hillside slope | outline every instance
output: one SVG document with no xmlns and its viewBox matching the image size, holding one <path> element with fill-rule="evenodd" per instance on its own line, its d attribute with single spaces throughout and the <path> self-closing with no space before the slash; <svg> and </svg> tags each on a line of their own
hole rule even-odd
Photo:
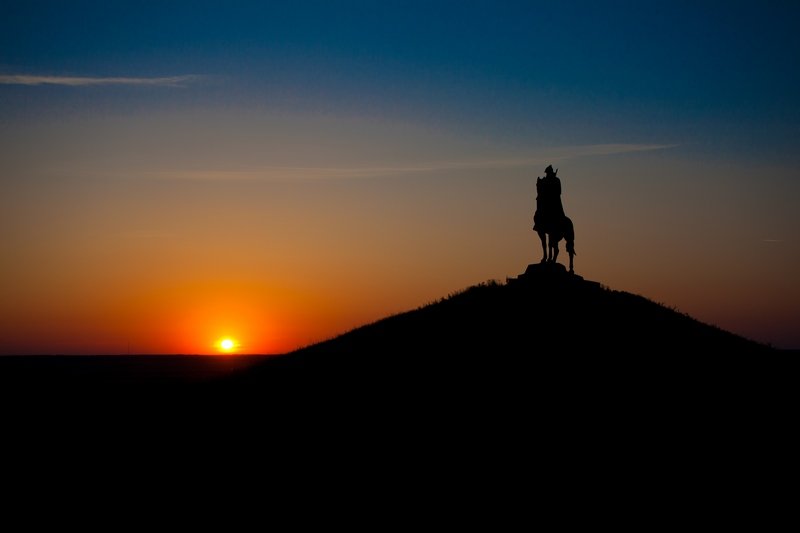
<svg viewBox="0 0 800 533">
<path fill-rule="evenodd" d="M 530 265 L 525 274 L 504 284 L 492 282 L 476 286 L 415 310 L 392 316 L 259 365 L 236 377 L 242 385 L 275 381 L 274 385 L 307 385 L 340 387 L 371 384 L 375 387 L 410 386 L 469 387 L 471 382 L 481 387 L 499 388 L 539 380 L 542 387 L 597 387 L 615 383 L 635 386 L 630 377 L 652 384 L 741 371 L 755 356 L 776 354 L 776 350 L 706 324 L 639 296 L 605 288 L 598 284 L 567 273 L 561 265 Z"/>
</svg>

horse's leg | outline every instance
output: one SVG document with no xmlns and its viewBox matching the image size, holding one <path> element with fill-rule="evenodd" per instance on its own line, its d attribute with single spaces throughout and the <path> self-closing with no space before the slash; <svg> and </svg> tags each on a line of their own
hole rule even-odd
<svg viewBox="0 0 800 533">
<path fill-rule="evenodd" d="M 570 273 L 574 273 L 573 263 L 574 253 L 572 250 L 568 250 L 569 254 L 569 271 Z"/>
<path fill-rule="evenodd" d="M 556 240 L 551 237 L 550 244 L 551 242 L 551 249 L 553 252 L 552 261 L 553 263 L 557 262 L 557 258 L 559 254 L 559 251 L 558 240 Z"/>
<path fill-rule="evenodd" d="M 545 233 L 540 231 L 538 234 L 540 238 L 542 246 L 543 253 L 543 257 L 541 261 L 543 264 L 547 259 L 547 250 L 546 235 Z"/>
</svg>

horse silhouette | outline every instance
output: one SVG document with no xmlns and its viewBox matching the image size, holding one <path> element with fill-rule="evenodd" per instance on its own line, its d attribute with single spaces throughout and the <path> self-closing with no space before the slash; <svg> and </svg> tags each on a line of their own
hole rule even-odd
<svg viewBox="0 0 800 533">
<path fill-rule="evenodd" d="M 543 254 L 542 263 L 548 262 L 555 263 L 559 253 L 559 248 L 558 244 L 560 240 L 564 239 L 566 243 L 566 250 L 569 255 L 569 272 L 574 274 L 573 259 L 576 254 L 574 246 L 574 227 L 570 218 L 564 216 L 550 225 L 549 231 L 545 231 L 540 229 L 536 230 L 540 238 L 542 244 Z M 547 239 L 549 235 L 549 248 Z"/>
</svg>

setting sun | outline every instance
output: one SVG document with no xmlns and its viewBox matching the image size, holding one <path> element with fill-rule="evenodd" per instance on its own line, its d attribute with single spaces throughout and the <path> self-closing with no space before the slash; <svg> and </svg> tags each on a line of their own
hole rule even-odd
<svg viewBox="0 0 800 533">
<path fill-rule="evenodd" d="M 234 351 L 238 344 L 233 340 L 229 338 L 225 338 L 218 343 L 220 350 L 224 352 L 230 352 Z"/>
</svg>

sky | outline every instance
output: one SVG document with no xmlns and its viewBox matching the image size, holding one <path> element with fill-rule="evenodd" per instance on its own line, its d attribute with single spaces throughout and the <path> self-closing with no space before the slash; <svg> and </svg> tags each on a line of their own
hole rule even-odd
<svg viewBox="0 0 800 533">
<path fill-rule="evenodd" d="M 217 353 L 221 338 L 234 339 L 239 353 L 282 353 L 422 305 L 481 282 L 515 277 L 541 258 L 540 240 L 532 230 L 536 179 L 550 163 L 560 171 L 563 206 L 576 227 L 575 272 L 611 288 L 636 293 L 743 336 L 783 348 L 800 348 L 800 68 L 800 3 L 715 1 L 404 2 L 0 1 L 0 354 Z"/>
</svg>

